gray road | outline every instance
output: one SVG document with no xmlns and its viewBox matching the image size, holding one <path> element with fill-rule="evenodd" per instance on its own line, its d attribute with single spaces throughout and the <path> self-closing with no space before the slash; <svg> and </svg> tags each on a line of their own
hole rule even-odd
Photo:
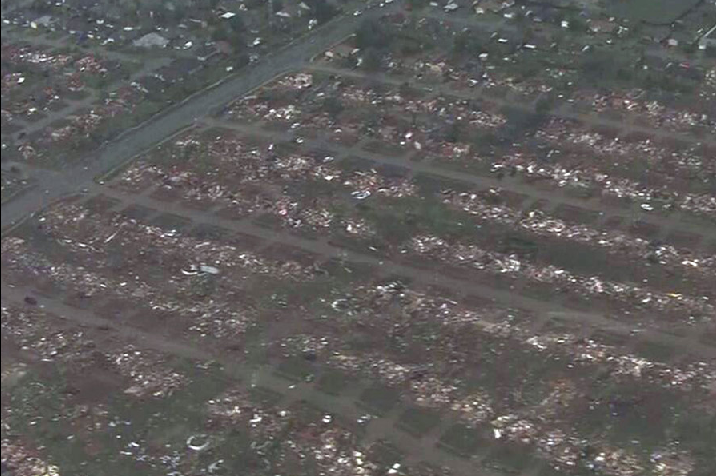
<svg viewBox="0 0 716 476">
<path fill-rule="evenodd" d="M 241 96 L 277 76 L 302 67 L 312 58 L 354 32 L 357 26 L 366 19 L 376 19 L 381 15 L 399 8 L 398 1 L 389 7 L 371 10 L 359 17 L 349 16 L 340 17 L 311 34 L 298 40 L 288 47 L 274 54 L 228 78 L 218 85 L 191 96 L 140 126 L 128 131 L 116 140 L 104 146 L 88 161 L 89 165 L 70 168 L 60 174 L 37 171 L 38 186 L 2 206 L 2 226 L 3 230 L 58 199 L 80 190 L 94 179 L 115 169 L 158 142 L 190 125 L 197 119 L 217 110 L 233 99 Z"/>
</svg>

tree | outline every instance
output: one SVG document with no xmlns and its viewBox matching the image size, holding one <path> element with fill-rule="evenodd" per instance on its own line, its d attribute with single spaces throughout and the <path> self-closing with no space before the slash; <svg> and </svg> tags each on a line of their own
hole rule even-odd
<svg viewBox="0 0 716 476">
<path fill-rule="evenodd" d="M 392 33 L 380 23 L 366 20 L 359 27 L 356 33 L 356 46 L 361 49 L 367 49 L 372 47 L 379 48 L 388 48 L 394 39 Z"/>
<path fill-rule="evenodd" d="M 694 41 L 693 41 L 683 45 L 682 49 L 686 54 L 691 55 L 697 52 L 698 50 L 698 43 Z"/>
<path fill-rule="evenodd" d="M 245 33 L 246 29 L 243 19 L 240 15 L 235 15 L 235 16 L 227 20 L 230 29 L 235 33 L 241 34 Z"/>
<path fill-rule="evenodd" d="M 228 27 L 221 25 L 215 30 L 214 37 L 215 41 L 224 40 L 229 42 L 235 51 L 240 51 L 246 48 L 246 28 L 243 19 L 239 14 L 225 21 Z"/>
<path fill-rule="evenodd" d="M 467 32 L 461 32 L 456 35 L 453 40 L 453 52 L 460 54 L 467 52 L 470 40 Z"/>
<path fill-rule="evenodd" d="M 227 41 L 231 38 L 227 29 L 224 25 L 218 25 L 212 32 L 211 37 L 213 41 Z"/>
<path fill-rule="evenodd" d="M 409 82 L 407 81 L 402 83 L 399 89 L 399 91 L 400 95 L 406 97 L 411 95 L 413 91 Z"/>
<path fill-rule="evenodd" d="M 335 96 L 329 96 L 324 99 L 323 107 L 328 114 L 334 119 L 344 110 L 344 106 L 342 102 Z"/>
<path fill-rule="evenodd" d="M 621 67 L 618 60 L 615 55 L 604 50 L 596 50 L 584 55 L 579 65 L 579 68 L 584 78 L 590 80 L 604 80 L 614 78 Z"/>
<path fill-rule="evenodd" d="M 499 132 L 502 140 L 511 141 L 537 129 L 544 121 L 546 116 L 536 112 L 532 112 L 516 107 L 509 106 L 503 109 L 503 113 L 507 120 L 507 124 Z"/>
<path fill-rule="evenodd" d="M 245 36 L 242 34 L 234 34 L 230 36 L 228 41 L 235 52 L 241 52 L 247 48 L 247 44 Z"/>
<path fill-rule="evenodd" d="M 363 67 L 367 70 L 372 71 L 376 71 L 380 69 L 382 65 L 382 55 L 375 48 L 371 48 L 366 51 L 363 57 Z"/>
<path fill-rule="evenodd" d="M 446 135 L 445 140 L 451 143 L 455 143 L 459 141 L 462 135 L 462 131 L 463 129 L 461 121 L 456 121 L 449 125 L 446 131 Z"/>
<path fill-rule="evenodd" d="M 545 116 L 550 113 L 553 109 L 555 105 L 555 98 L 551 95 L 542 95 L 537 101 L 535 107 L 537 114 L 541 116 Z"/>
<path fill-rule="evenodd" d="M 459 55 L 462 54 L 475 52 L 481 50 L 481 42 L 477 34 L 473 31 L 465 30 L 454 36 L 452 48 L 454 53 Z"/>
<path fill-rule="evenodd" d="M 588 29 L 588 23 L 582 18 L 576 16 L 569 20 L 569 29 L 573 32 L 586 32 Z"/>
<path fill-rule="evenodd" d="M 325 0 L 311 0 L 307 2 L 307 3 L 315 15 L 316 19 L 319 23 L 324 23 L 328 21 L 336 15 L 337 11 L 335 7 L 330 4 Z"/>
</svg>

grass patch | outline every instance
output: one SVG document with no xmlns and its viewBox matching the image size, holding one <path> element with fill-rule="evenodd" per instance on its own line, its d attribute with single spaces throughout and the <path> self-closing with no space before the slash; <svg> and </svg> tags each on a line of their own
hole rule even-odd
<svg viewBox="0 0 716 476">
<path fill-rule="evenodd" d="M 674 357 L 676 351 L 673 347 L 651 342 L 642 342 L 637 344 L 635 349 L 637 354 L 644 357 L 649 360 L 669 363 Z"/>
<path fill-rule="evenodd" d="M 283 361 L 278 365 L 277 374 L 287 379 L 294 381 L 306 381 L 314 375 L 315 369 L 311 363 L 302 358 L 290 358 L 290 359 Z"/>
<path fill-rule="evenodd" d="M 679 417 L 694 415 L 688 404 L 677 392 L 641 382 L 625 382 L 608 385 L 594 383 L 591 395 L 595 403 L 588 409 L 582 409 L 575 419 L 578 423 L 577 427 L 582 434 L 610 441 L 616 445 L 621 445 L 628 449 L 647 455 L 670 437 L 671 430 Z"/>
<path fill-rule="evenodd" d="M 152 220 L 152 225 L 156 226 L 163 229 L 169 230 L 186 231 L 191 225 L 191 220 L 180 216 L 168 213 L 165 213 Z"/>
<path fill-rule="evenodd" d="M 394 464 L 399 463 L 404 459 L 404 454 L 390 442 L 383 441 L 379 441 L 371 447 L 370 455 L 370 460 L 381 466 L 391 468 Z"/>
<path fill-rule="evenodd" d="M 250 401 L 254 404 L 262 407 L 269 406 L 276 406 L 277 403 L 283 399 L 283 395 L 268 388 L 260 386 L 255 386 L 257 387 L 252 387 L 249 391 L 249 395 Z"/>
<path fill-rule="evenodd" d="M 344 373 L 335 370 L 331 370 L 323 373 L 318 381 L 317 386 L 318 390 L 327 394 L 336 396 L 341 394 L 354 380 Z"/>
<path fill-rule="evenodd" d="M 431 410 L 419 408 L 410 408 L 402 414 L 398 422 L 398 426 L 402 429 L 418 437 L 422 437 L 438 426 L 441 422 L 441 418 L 439 414 Z"/>
<path fill-rule="evenodd" d="M 475 455 L 486 443 L 481 436 L 478 431 L 458 424 L 450 428 L 440 439 L 439 446 L 446 450 L 456 454 L 462 457 L 469 457 Z"/>
<path fill-rule="evenodd" d="M 533 456 L 528 453 L 526 448 L 522 448 L 510 446 L 502 446 L 491 452 L 483 462 L 483 466 L 490 469 L 493 469 L 505 474 L 519 474 L 529 468 L 534 466 L 537 462 Z"/>
<path fill-rule="evenodd" d="M 441 203 L 437 198 L 411 198 L 381 200 L 379 203 L 368 204 L 357 208 L 363 217 L 371 223 L 385 242 L 392 243 L 402 243 L 413 236 L 421 234 L 433 234 L 452 239 L 464 236 L 472 231 L 468 225 L 471 221 L 469 214 L 454 210 Z"/>
<path fill-rule="evenodd" d="M 381 416 L 386 414 L 392 410 L 399 401 L 399 393 L 397 390 L 382 386 L 373 386 L 362 393 L 360 400 L 360 404 L 370 411 L 375 413 Z"/>
</svg>

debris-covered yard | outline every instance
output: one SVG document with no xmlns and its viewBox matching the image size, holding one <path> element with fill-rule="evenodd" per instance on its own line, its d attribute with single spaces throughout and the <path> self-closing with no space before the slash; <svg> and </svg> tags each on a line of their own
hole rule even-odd
<svg viewBox="0 0 716 476">
<path fill-rule="evenodd" d="M 435 474 L 446 461 L 456 474 L 479 467 L 492 474 L 517 474 L 534 467 L 574 474 L 695 474 L 711 465 L 708 419 L 714 417 L 714 291 L 708 284 L 716 271 L 713 253 L 670 238 L 658 243 L 626 229 L 613 229 L 580 205 L 582 198 L 564 195 L 562 207 L 529 200 L 529 187 L 544 191 L 543 185 L 481 187 L 477 181 L 451 180 L 435 168 L 421 169 L 421 150 L 400 147 L 404 132 L 384 139 L 398 151 L 395 159 L 380 161 L 372 137 L 347 143 L 324 138 L 330 130 L 311 135 L 268 119 L 245 120 L 227 111 L 228 123 L 214 119 L 153 149 L 102 186 L 48 209 L 3 239 L 3 300 L 3 337 L 20 367 L 8 364 L 8 378 L 22 381 L 2 388 L 8 397 L 7 435 L 17 426 L 33 428 L 31 441 L 42 446 L 41 459 L 61 468 L 87 470 L 91 454 L 122 473 L 139 467 L 148 474 L 222 474 L 240 466 L 251 474 Z M 38 453 L 29 443 L 4 435 L 4 451 L 17 456 Z M 63 415 L 39 424 L 37 407 L 47 397 Z M 22 392 L 35 385 L 43 391 L 29 401 Z M 110 379 L 98 395 L 90 379 Z M 410 443 L 431 436 L 425 450 Z M 664 216 L 644 214 L 653 222 Z"/>
<path fill-rule="evenodd" d="M 644 37 L 660 29 L 612 17 L 598 5 L 578 7 L 570 0 L 525 6 L 516 2 L 411 2 L 320 54 L 301 70 L 288 72 L 202 117 L 119 168 L 50 204 L 2 233 L 2 472 L 18 476 L 231 476 L 590 476 L 714 476 L 716 435 L 716 126 L 713 63 L 664 60 L 688 51 L 644 48 Z M 113 127 L 125 128 L 151 103 L 156 111 L 196 86 L 183 75 L 227 71 L 225 62 L 199 46 L 219 29 L 247 28 L 250 54 L 262 55 L 281 42 L 266 44 L 259 4 L 225 3 L 198 8 L 196 22 L 153 32 L 119 15 L 125 4 L 118 2 L 115 19 L 95 19 L 88 31 L 70 34 L 93 46 L 63 50 L 3 40 L 3 200 L 32 183 L 26 171 L 91 145 Z M 338 4 L 314 1 L 291 5 L 275 2 L 277 39 L 327 20 Z M 75 26 L 52 20 L 57 6 L 48 6 L 47 19 L 4 13 L 5 28 L 65 36 Z M 142 62 L 125 61 L 151 44 L 160 49 Z M 159 6 L 158 24 L 180 14 Z M 357 7 L 380 11 L 393 1 Z M 682 25 L 698 26 L 699 19 L 687 14 Z"/>
</svg>

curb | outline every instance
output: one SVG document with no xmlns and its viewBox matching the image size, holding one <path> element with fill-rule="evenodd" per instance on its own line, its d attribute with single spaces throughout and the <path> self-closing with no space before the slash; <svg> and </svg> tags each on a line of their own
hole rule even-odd
<svg viewBox="0 0 716 476">
<path fill-rule="evenodd" d="M 191 125 L 183 127 L 168 136 L 165 137 L 152 144 L 138 153 L 132 156 L 108 171 L 92 178 L 91 181 L 97 184 L 111 180 L 123 170 L 130 163 L 136 160 L 141 154 L 158 146 L 174 138 L 195 126 L 193 123 Z"/>
<path fill-rule="evenodd" d="M 156 120 L 160 119 L 194 98 L 214 89 L 246 72 L 250 65 L 246 65 L 238 70 L 194 93 L 156 114 L 145 121 L 125 131 L 110 141 L 102 145 L 101 150 L 120 140 L 126 135 L 147 125 Z M 133 161 L 142 153 L 164 143 L 191 128 L 195 125 L 189 125 L 160 140 L 103 174 L 92 179 L 96 183 L 110 179 L 128 164 Z M 335 22 L 347 17 L 347 14 L 343 14 L 316 28 L 305 33 L 264 57 L 264 61 L 290 48 L 300 41 L 330 26 Z M 261 88 L 296 68 L 289 67 L 247 91 L 243 96 L 247 95 Z M 330 45 L 326 49 L 332 48 L 356 34 L 351 33 Z M 313 62 L 315 58 L 323 53 L 319 53 L 310 58 L 308 63 Z M 238 98 L 226 104 L 230 106 L 242 98 Z M 208 116 L 213 116 L 217 112 L 211 112 Z"/>
<path fill-rule="evenodd" d="M 17 190 L 8 196 L 2 199 L 0 205 L 4 205 L 10 202 L 23 194 L 27 192 L 36 186 L 36 184 L 29 184 Z"/>
<path fill-rule="evenodd" d="M 251 65 L 246 65 L 219 80 L 214 82 L 182 99 L 182 100 L 167 107 L 140 123 L 130 128 L 123 131 L 118 135 L 110 140 L 104 143 L 91 154 L 89 154 L 82 159 L 82 163 L 86 163 L 94 155 L 121 140 L 130 134 L 162 118 L 185 104 L 194 98 L 200 96 L 245 73 Z M 260 62 L 264 62 L 294 46 L 297 42 L 301 41 L 323 30 L 348 16 L 346 13 L 335 17 L 329 21 L 318 27 L 302 34 L 276 50 L 269 52 Z M 294 68 L 290 68 L 279 74 L 284 74 Z M 261 84 L 262 86 L 269 81 Z"/>
<path fill-rule="evenodd" d="M 1 231 L 0 236 L 3 238 L 17 229 L 23 225 L 29 220 L 34 217 L 41 214 L 58 203 L 76 194 L 75 192 L 59 197 L 56 199 L 49 202 L 44 206 L 36 211 L 30 214 L 25 216 L 16 222 L 6 227 Z"/>
</svg>

